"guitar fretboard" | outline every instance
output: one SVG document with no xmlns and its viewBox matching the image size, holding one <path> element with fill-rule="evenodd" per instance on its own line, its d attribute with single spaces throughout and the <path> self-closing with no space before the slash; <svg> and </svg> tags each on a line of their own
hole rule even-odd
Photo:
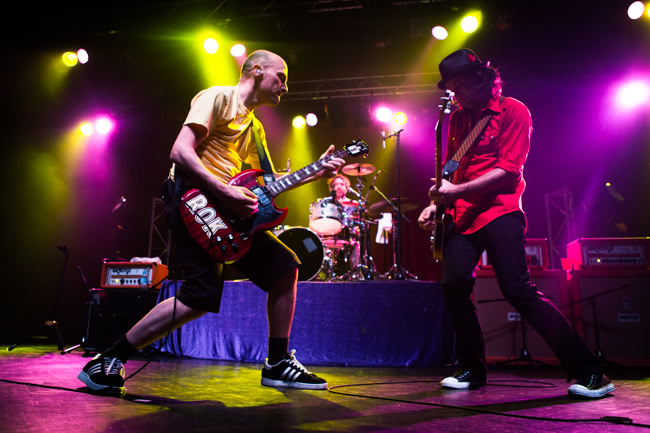
<svg viewBox="0 0 650 433">
<path fill-rule="evenodd" d="M 273 198 L 274 197 L 286 190 L 297 185 L 301 182 L 322 170 L 325 163 L 334 158 L 342 158 L 347 154 L 347 150 L 338 150 L 330 155 L 304 167 L 294 172 L 284 176 L 274 182 L 267 185 L 266 188 Z"/>
</svg>

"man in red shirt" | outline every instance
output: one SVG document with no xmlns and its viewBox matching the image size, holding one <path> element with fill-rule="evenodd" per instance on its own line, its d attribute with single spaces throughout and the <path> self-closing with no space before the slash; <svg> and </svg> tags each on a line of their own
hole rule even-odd
<svg viewBox="0 0 650 433">
<path fill-rule="evenodd" d="M 475 280 L 474 270 L 483 251 L 487 252 L 504 296 L 547 342 L 570 375 L 578 381 L 568 388 L 569 394 L 592 398 L 601 397 L 613 391 L 615 387 L 603 373 L 603 365 L 554 304 L 531 283 L 525 255 L 525 231 L 526 221 L 521 199 L 525 186 L 523 167 L 529 151 L 532 126 L 530 112 L 524 104 L 513 98 L 502 96 L 501 80 L 497 70 L 482 62 L 472 50 L 462 49 L 447 56 L 439 65 L 442 80 L 437 87 L 452 91 L 460 107 L 450 118 L 446 158 L 451 159 L 480 118 L 491 115 L 485 127 L 459 163 L 451 178 L 431 187 L 429 193 L 431 204 L 422 211 L 418 221 L 423 229 L 433 229 L 436 203 L 452 206 L 453 221 L 446 226 L 443 250 L 443 288 L 446 304 L 456 331 L 457 351 L 460 367 L 457 372 L 441 381 L 443 387 L 459 389 L 474 389 L 486 384 L 487 366 L 482 332 L 471 296 Z"/>
</svg>

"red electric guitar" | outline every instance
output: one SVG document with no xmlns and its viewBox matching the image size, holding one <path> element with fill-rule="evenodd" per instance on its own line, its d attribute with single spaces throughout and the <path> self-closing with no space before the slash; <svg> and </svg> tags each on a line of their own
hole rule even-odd
<svg viewBox="0 0 650 433">
<path fill-rule="evenodd" d="M 233 218 L 227 215 L 227 211 L 221 208 L 216 201 L 194 188 L 185 193 L 181 199 L 180 210 L 181 216 L 193 239 L 207 252 L 217 260 L 228 263 L 236 261 L 244 256 L 251 246 L 253 236 L 260 231 L 272 228 L 280 224 L 288 212 L 288 208 L 279 209 L 275 206 L 274 197 L 315 174 L 323 169 L 323 164 L 333 158 L 341 158 L 349 155 L 354 156 L 367 155 L 368 149 L 366 143 L 360 140 L 356 140 L 332 154 L 301 169 L 280 178 L 276 181 L 263 186 L 258 183 L 258 178 L 264 174 L 264 170 L 256 169 L 246 170 L 235 176 L 229 181 L 229 185 L 245 187 L 255 193 L 258 198 L 258 212 L 245 219 Z"/>
</svg>

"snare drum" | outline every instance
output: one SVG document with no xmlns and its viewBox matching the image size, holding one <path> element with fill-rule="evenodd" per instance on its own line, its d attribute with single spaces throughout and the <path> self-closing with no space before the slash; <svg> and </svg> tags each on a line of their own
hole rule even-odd
<svg viewBox="0 0 650 433">
<path fill-rule="evenodd" d="M 329 236 L 337 234 L 343 229 L 344 223 L 344 216 L 343 207 L 330 197 L 326 198 L 320 199 L 318 201 L 310 205 L 310 228 L 321 235 Z"/>
<path fill-rule="evenodd" d="M 318 275 L 325 260 L 325 254 L 323 245 L 318 235 L 306 228 L 300 227 L 292 227 L 285 230 L 280 229 L 278 234 L 277 232 L 278 239 L 288 246 L 298 257 L 302 264 L 299 268 L 298 280 L 303 281 L 308 281 L 313 279 Z"/>
</svg>

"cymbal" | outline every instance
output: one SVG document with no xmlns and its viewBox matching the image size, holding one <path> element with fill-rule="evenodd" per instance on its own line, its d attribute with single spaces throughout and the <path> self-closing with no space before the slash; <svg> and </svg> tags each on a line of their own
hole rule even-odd
<svg viewBox="0 0 650 433">
<path fill-rule="evenodd" d="M 341 168 L 341 170 L 344 174 L 352 176 L 361 176 L 369 174 L 375 171 L 375 167 L 371 164 L 367 163 L 352 163 L 354 164 L 349 164 Z"/>
<path fill-rule="evenodd" d="M 421 205 L 416 201 L 405 198 L 401 198 L 401 206 L 398 206 L 398 199 L 393 197 L 392 201 L 395 207 L 400 207 L 402 212 L 408 212 L 417 208 Z M 385 201 L 382 201 L 371 204 L 368 209 L 372 212 L 378 214 L 387 212 L 388 213 L 393 212 L 393 208 Z"/>
</svg>

